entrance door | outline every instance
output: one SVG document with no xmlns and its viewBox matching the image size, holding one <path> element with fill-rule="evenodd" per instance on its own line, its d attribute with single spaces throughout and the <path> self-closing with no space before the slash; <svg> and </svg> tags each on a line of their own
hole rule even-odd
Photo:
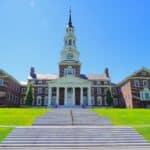
<svg viewBox="0 0 150 150">
<path fill-rule="evenodd" d="M 72 88 L 68 88 L 67 91 L 67 96 L 66 105 L 69 106 L 73 106 L 73 89 Z"/>
<path fill-rule="evenodd" d="M 76 105 L 80 105 L 80 88 L 76 88 L 75 91 L 75 103 Z"/>
<path fill-rule="evenodd" d="M 64 88 L 60 88 L 59 101 L 59 105 L 64 105 Z"/>
</svg>

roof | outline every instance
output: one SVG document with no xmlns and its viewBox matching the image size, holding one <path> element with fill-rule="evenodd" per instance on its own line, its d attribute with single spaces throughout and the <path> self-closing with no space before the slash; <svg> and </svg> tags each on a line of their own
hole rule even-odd
<svg viewBox="0 0 150 150">
<path fill-rule="evenodd" d="M 2 69 L 0 69 L 0 73 L 1 75 L 0 76 L 3 76 L 11 78 L 11 79 L 20 85 L 20 82 L 11 75 Z"/>
<path fill-rule="evenodd" d="M 36 74 L 36 79 L 41 80 L 53 80 L 58 78 L 58 75 L 54 74 Z M 28 79 L 32 79 L 31 75 L 30 77 L 29 75 Z"/>
<path fill-rule="evenodd" d="M 99 75 L 101 74 L 91 74 L 85 75 L 83 74 L 79 76 L 81 77 L 79 78 L 91 80 L 97 80 L 108 81 L 111 79 L 109 78 L 104 74 Z M 54 80 L 59 78 L 59 75 L 53 74 L 37 74 L 37 75 L 36 79 L 41 80 Z M 30 77 L 29 75 L 28 79 L 32 79 L 31 75 Z"/>
<path fill-rule="evenodd" d="M 129 76 L 127 77 L 119 83 L 118 82 L 118 86 L 120 86 L 130 79 L 132 77 L 138 73 L 142 71 L 145 71 L 150 73 L 150 69 L 143 67 L 137 71 L 133 73 Z"/>
<path fill-rule="evenodd" d="M 109 80 L 111 79 L 104 74 L 88 74 L 86 75 L 89 80 Z"/>
</svg>

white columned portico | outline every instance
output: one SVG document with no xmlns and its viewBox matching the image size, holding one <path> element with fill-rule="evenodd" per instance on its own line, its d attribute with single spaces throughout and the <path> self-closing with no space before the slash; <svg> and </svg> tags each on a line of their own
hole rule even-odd
<svg viewBox="0 0 150 150">
<path fill-rule="evenodd" d="M 91 87 L 88 87 L 88 104 L 90 107 L 92 103 L 91 102 Z"/>
<path fill-rule="evenodd" d="M 59 87 L 57 87 L 56 91 L 57 89 L 56 96 L 56 105 L 59 105 Z"/>
<path fill-rule="evenodd" d="M 56 104 L 57 106 L 61 105 L 59 103 L 60 94 L 61 90 L 59 89 L 60 87 L 64 88 L 64 107 L 65 106 L 69 107 L 70 106 L 76 106 L 76 88 L 80 88 L 80 105 L 81 107 L 84 103 L 84 97 L 87 102 L 84 104 L 88 104 L 90 106 L 92 105 L 91 100 L 91 82 L 87 80 L 76 77 L 72 75 L 68 75 L 63 77 L 62 77 L 55 80 L 50 81 L 49 84 L 48 105 L 48 106 L 52 106 Z M 51 99 L 54 98 L 52 95 L 52 87 L 56 87 L 56 95 L 55 99 Z M 84 95 L 83 90 L 83 89 L 86 88 L 87 88 L 87 96 L 85 98 Z M 52 100 L 56 100 L 54 102 L 54 104 Z M 63 99 L 63 98 L 61 98 L 61 102 Z"/>
<path fill-rule="evenodd" d="M 80 90 L 80 103 L 81 101 L 80 105 L 83 105 L 83 87 L 81 87 Z"/>
<path fill-rule="evenodd" d="M 48 106 L 52 105 L 51 104 L 51 97 L 52 93 L 52 89 L 49 85 L 48 94 Z"/>
</svg>

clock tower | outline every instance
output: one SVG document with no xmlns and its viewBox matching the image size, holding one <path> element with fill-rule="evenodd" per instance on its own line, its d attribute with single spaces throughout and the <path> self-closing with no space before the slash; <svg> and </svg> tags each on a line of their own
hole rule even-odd
<svg viewBox="0 0 150 150">
<path fill-rule="evenodd" d="M 66 34 L 64 38 L 64 47 L 62 51 L 61 52 L 61 60 L 59 64 L 59 76 L 62 77 L 68 75 L 73 75 L 77 77 L 80 77 L 80 69 L 81 65 L 79 60 L 79 56 L 80 54 L 76 47 L 76 38 L 74 33 L 74 29 L 75 30 L 73 25 L 72 22 L 71 14 L 71 10 L 70 9 L 69 16 L 69 20 L 66 30 Z"/>
</svg>

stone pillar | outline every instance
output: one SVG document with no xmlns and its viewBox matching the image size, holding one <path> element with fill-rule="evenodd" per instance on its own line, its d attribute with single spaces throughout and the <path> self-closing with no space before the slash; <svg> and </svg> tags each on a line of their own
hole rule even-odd
<svg viewBox="0 0 150 150">
<path fill-rule="evenodd" d="M 56 98 L 56 105 L 59 105 L 59 87 L 57 87 L 57 91 Z"/>
<path fill-rule="evenodd" d="M 88 106 L 91 106 L 91 87 L 88 87 Z"/>
<path fill-rule="evenodd" d="M 75 107 L 76 102 L 75 104 L 75 87 L 73 87 L 73 104 Z"/>
<path fill-rule="evenodd" d="M 52 91 L 52 87 L 49 87 L 48 92 L 48 106 L 52 105 L 51 104 Z"/>
<path fill-rule="evenodd" d="M 67 87 L 65 87 L 65 92 L 64 101 L 64 105 L 68 104 L 67 103 Z"/>
<path fill-rule="evenodd" d="M 80 90 L 80 105 L 83 105 L 83 87 L 81 87 Z"/>
</svg>

